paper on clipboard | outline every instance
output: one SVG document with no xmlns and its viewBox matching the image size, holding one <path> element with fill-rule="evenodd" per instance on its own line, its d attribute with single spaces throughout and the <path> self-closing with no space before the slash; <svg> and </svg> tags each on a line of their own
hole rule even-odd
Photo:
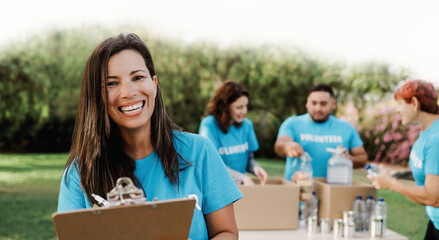
<svg viewBox="0 0 439 240">
<path fill-rule="evenodd" d="M 124 205 L 106 208 L 95 208 L 78 210 L 53 214 L 52 218 L 57 235 L 60 240 L 70 240 L 87 239 L 100 240 L 119 239 L 170 239 L 175 240 L 182 239 L 187 240 L 188 238 L 193 215 L 196 201 L 195 199 L 179 199 L 175 200 L 153 201 L 142 204 Z"/>
</svg>

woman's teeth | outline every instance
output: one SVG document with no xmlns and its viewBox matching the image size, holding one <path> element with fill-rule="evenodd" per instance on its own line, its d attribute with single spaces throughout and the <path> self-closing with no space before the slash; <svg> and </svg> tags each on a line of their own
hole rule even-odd
<svg viewBox="0 0 439 240">
<path fill-rule="evenodd" d="M 141 110 L 143 106 L 143 102 L 140 102 L 136 104 L 130 106 L 122 107 L 120 109 L 123 113 L 128 114 L 137 112 Z"/>
</svg>

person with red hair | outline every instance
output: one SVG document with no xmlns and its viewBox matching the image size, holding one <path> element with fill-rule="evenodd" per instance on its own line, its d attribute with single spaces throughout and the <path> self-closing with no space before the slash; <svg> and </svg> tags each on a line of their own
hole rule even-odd
<svg viewBox="0 0 439 240">
<path fill-rule="evenodd" d="M 258 177 L 261 184 L 265 183 L 268 176 L 264 169 L 257 164 L 254 158 L 254 153 L 259 147 L 255 132 L 251 120 L 246 118 L 249 93 L 243 85 L 235 81 L 224 81 L 221 85 L 215 92 L 206 108 L 209 115 L 202 120 L 199 127 L 199 134 L 210 139 L 217 149 L 236 184 L 253 185 L 252 180 L 244 172 L 248 172 Z"/>
<path fill-rule="evenodd" d="M 424 239 L 439 239 L 439 119 L 439 107 L 437 103 L 438 97 L 434 87 L 431 83 L 420 80 L 410 80 L 406 82 L 395 92 L 394 97 L 398 104 L 397 113 L 401 115 L 403 125 L 416 124 L 420 126 L 421 132 L 418 138 L 411 149 L 409 164 L 416 183 L 416 185 L 407 185 L 393 178 L 385 172 L 375 175 L 368 175 L 368 177 L 377 189 L 391 189 L 403 195 L 412 201 L 426 206 L 426 211 L 430 220 L 428 224 Z"/>
</svg>

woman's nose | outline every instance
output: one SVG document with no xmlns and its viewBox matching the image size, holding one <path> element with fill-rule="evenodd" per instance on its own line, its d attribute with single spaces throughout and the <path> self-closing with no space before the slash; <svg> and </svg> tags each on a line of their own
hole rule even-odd
<svg viewBox="0 0 439 240">
<path fill-rule="evenodd" d="M 121 95 L 124 97 L 131 97 L 136 95 L 137 94 L 137 90 L 134 84 L 130 81 L 124 81 L 122 84 L 122 90 Z"/>
</svg>

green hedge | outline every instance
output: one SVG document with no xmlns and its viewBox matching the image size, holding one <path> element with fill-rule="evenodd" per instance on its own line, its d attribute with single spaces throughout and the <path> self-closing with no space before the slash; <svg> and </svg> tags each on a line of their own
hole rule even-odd
<svg viewBox="0 0 439 240">
<path fill-rule="evenodd" d="M 152 51 L 159 79 L 162 85 L 167 110 L 173 120 L 187 131 L 197 132 L 199 123 L 204 115 L 207 103 L 217 86 L 224 80 L 235 80 L 243 83 L 250 90 L 249 118 L 253 119 L 261 148 L 256 155 L 260 157 L 274 157 L 273 146 L 280 123 L 291 114 L 300 114 L 306 112 L 305 105 L 308 89 L 313 85 L 321 82 L 330 84 L 334 87 L 339 103 L 351 101 L 361 111 L 368 104 L 373 104 L 391 93 L 398 82 L 408 76 L 406 71 L 391 72 L 388 65 L 377 63 L 369 63 L 352 66 L 336 63 L 313 57 L 294 47 L 269 45 L 220 47 L 212 43 L 181 43 L 175 40 L 161 38 L 142 30 L 135 32 L 145 41 Z M 7 150 L 54 151 L 67 151 L 69 147 L 77 104 L 82 73 L 86 60 L 94 47 L 104 38 L 119 33 L 106 29 L 96 27 L 87 29 L 55 30 L 6 47 L 0 51 L 0 131 L 0 149 Z"/>
</svg>

